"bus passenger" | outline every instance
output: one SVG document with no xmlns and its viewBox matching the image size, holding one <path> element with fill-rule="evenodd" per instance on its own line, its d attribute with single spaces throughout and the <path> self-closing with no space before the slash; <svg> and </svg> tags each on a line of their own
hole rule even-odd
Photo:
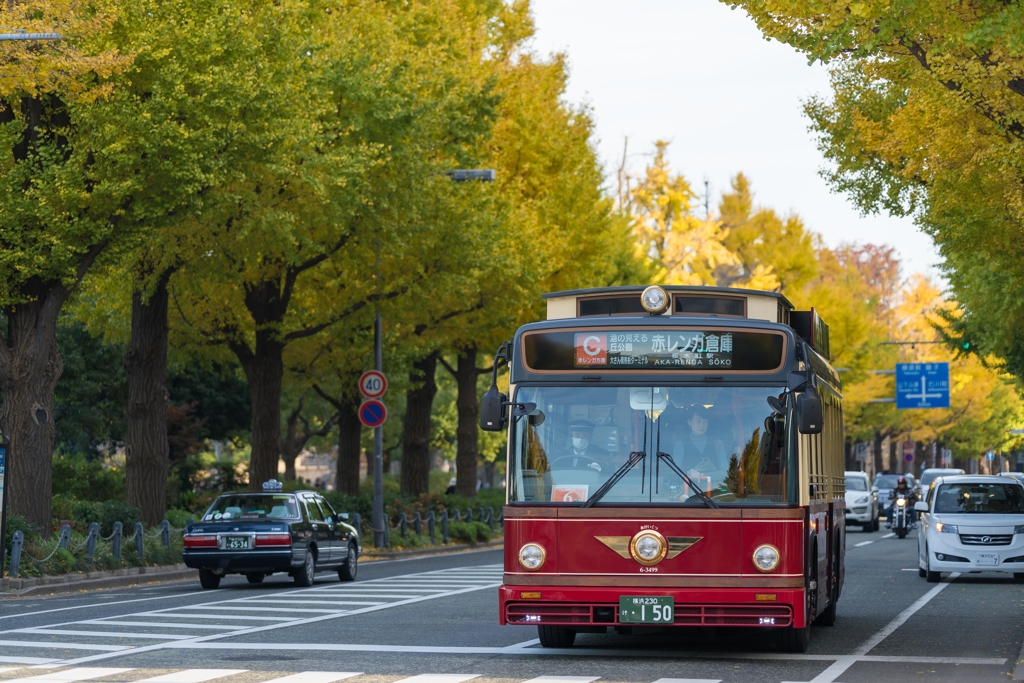
<svg viewBox="0 0 1024 683">
<path fill-rule="evenodd" d="M 680 466 L 695 482 L 700 478 L 709 479 L 715 485 L 726 476 L 727 461 L 724 444 L 717 436 L 707 434 L 710 420 L 710 411 L 702 405 L 695 405 L 690 410 L 690 416 L 687 422 L 688 432 L 674 447 L 675 454 L 679 459 Z"/>
</svg>

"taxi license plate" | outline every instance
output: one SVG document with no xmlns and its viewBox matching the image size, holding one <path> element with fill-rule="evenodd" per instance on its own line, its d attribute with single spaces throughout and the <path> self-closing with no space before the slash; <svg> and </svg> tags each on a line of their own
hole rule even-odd
<svg viewBox="0 0 1024 683">
<path fill-rule="evenodd" d="M 247 550 L 249 547 L 248 537 L 236 537 L 230 536 L 225 538 L 225 549 L 232 550 Z"/>
<path fill-rule="evenodd" d="M 619 617 L 619 623 L 670 624 L 674 623 L 674 598 L 669 596 L 620 596 Z"/>
<path fill-rule="evenodd" d="M 994 554 L 977 554 L 975 564 L 979 566 L 994 566 L 998 565 L 998 555 Z"/>
</svg>

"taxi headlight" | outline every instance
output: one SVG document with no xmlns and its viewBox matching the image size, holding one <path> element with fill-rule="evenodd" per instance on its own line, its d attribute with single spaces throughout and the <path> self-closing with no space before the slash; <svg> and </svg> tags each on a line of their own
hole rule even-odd
<svg viewBox="0 0 1024 683">
<path fill-rule="evenodd" d="M 652 530 L 639 532 L 631 541 L 631 553 L 634 559 L 639 563 L 646 566 L 650 566 L 658 563 L 666 556 L 668 548 L 666 539 L 659 533 Z"/>
<path fill-rule="evenodd" d="M 757 548 L 753 556 L 753 561 L 758 570 L 764 572 L 769 572 L 773 571 L 777 568 L 780 561 L 780 556 L 778 550 L 773 546 L 765 544 Z"/>
<path fill-rule="evenodd" d="M 938 521 L 935 525 L 936 531 L 943 533 L 958 534 L 958 527 L 954 525 L 945 524 Z"/>
<path fill-rule="evenodd" d="M 860 496 L 856 499 L 855 504 L 865 504 L 869 501 L 869 496 L 865 495 Z"/>
<path fill-rule="evenodd" d="M 649 286 L 641 293 L 641 303 L 645 310 L 652 314 L 660 314 L 668 307 L 669 299 L 665 290 L 658 286 Z"/>
<path fill-rule="evenodd" d="M 519 552 L 519 560 L 521 565 L 527 570 L 534 571 L 542 567 L 546 559 L 546 553 L 543 547 L 535 543 L 529 543 L 522 546 Z"/>
<path fill-rule="evenodd" d="M 1019 526 L 1015 526 L 1014 533 L 1015 534 L 1024 534 L 1024 525 L 1017 525 Z"/>
</svg>

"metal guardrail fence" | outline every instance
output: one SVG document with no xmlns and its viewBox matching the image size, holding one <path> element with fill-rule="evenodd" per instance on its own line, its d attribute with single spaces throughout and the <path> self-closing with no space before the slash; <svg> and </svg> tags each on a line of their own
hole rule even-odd
<svg viewBox="0 0 1024 683">
<path fill-rule="evenodd" d="M 85 541 L 72 545 L 71 528 L 66 524 L 61 526 L 58 541 L 49 555 L 40 559 L 34 558 L 24 550 L 24 534 L 20 530 L 13 532 L 11 556 L 8 574 L 10 578 L 17 578 L 20 574 L 23 558 L 40 565 L 50 560 L 60 549 L 69 550 L 76 550 L 84 545 L 86 550 L 85 554 L 90 570 L 94 567 L 97 541 L 111 541 L 113 559 L 120 564 L 123 541 L 134 542 L 136 555 L 144 562 L 145 556 L 144 539 L 160 537 L 162 545 L 167 548 L 171 548 L 171 532 L 183 532 L 185 528 L 173 528 L 168 520 L 164 520 L 149 534 L 145 533 L 143 524 L 139 522 L 135 523 L 132 535 L 125 538 L 121 521 L 114 522 L 111 535 L 104 537 L 100 536 L 98 523 L 94 522 L 89 525 Z"/>
<path fill-rule="evenodd" d="M 420 511 L 416 511 L 411 515 L 404 513 L 398 513 L 398 522 L 393 528 L 389 520 L 385 520 L 384 537 L 384 548 L 391 548 L 390 535 L 394 532 L 398 532 L 402 538 L 407 538 L 409 531 L 410 524 L 413 532 L 422 539 L 423 533 L 423 526 L 426 522 L 428 534 L 432 544 L 437 545 L 437 527 L 440 526 L 442 542 L 447 545 L 450 541 L 450 522 L 472 522 L 477 521 L 487 524 L 493 533 L 496 526 L 504 527 L 503 511 L 495 515 L 493 507 L 478 507 L 475 520 L 473 508 L 467 508 L 464 517 L 460 509 L 455 509 L 450 515 L 447 509 L 441 511 L 439 515 L 432 510 L 428 511 L 425 517 Z M 361 528 L 361 517 L 355 513 L 354 518 L 357 528 Z"/>
</svg>

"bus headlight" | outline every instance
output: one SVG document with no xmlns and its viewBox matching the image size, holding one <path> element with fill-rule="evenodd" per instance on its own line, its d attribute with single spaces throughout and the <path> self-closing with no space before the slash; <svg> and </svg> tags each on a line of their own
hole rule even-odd
<svg viewBox="0 0 1024 683">
<path fill-rule="evenodd" d="M 546 553 L 543 547 L 535 543 L 530 543 L 523 545 L 519 552 L 519 562 L 526 570 L 534 571 L 542 567 L 546 559 Z"/>
<path fill-rule="evenodd" d="M 665 311 L 669 304 L 669 299 L 665 290 L 658 286 L 649 286 L 641 293 L 641 303 L 645 310 L 652 314 L 660 314 Z"/>
<path fill-rule="evenodd" d="M 758 547 L 753 556 L 753 561 L 758 570 L 764 572 L 769 572 L 773 571 L 777 568 L 780 561 L 780 556 L 778 550 L 773 546 L 765 544 Z"/>
<path fill-rule="evenodd" d="M 649 566 L 657 564 L 666 556 L 668 549 L 667 541 L 659 532 L 648 530 L 639 533 L 633 537 L 630 546 L 631 553 L 634 559 L 642 565 Z"/>
</svg>

